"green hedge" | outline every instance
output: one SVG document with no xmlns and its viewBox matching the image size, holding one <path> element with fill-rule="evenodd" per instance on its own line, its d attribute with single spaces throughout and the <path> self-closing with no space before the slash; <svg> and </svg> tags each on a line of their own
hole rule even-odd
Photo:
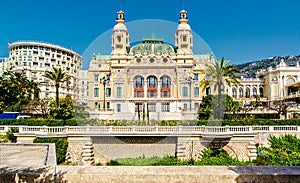
<svg viewBox="0 0 300 183">
<path fill-rule="evenodd" d="M 181 160 L 176 157 L 172 156 L 158 157 L 144 158 L 146 157 L 134 158 L 122 158 L 114 160 L 109 161 L 106 165 L 109 166 L 189 166 L 193 165 L 200 166 L 208 165 L 212 166 L 216 165 L 229 166 L 251 166 L 255 165 L 255 162 L 251 161 L 240 161 L 228 155 L 224 150 L 220 149 L 207 149 L 203 151 L 203 156 L 201 160 L 195 160 L 191 159 L 185 160 Z"/>
<path fill-rule="evenodd" d="M 68 145 L 67 138 L 35 138 L 33 142 L 36 143 L 53 143 L 55 144 L 56 152 L 56 156 L 57 164 L 61 164 L 61 163 L 65 162 L 65 161 L 67 150 Z"/>
<path fill-rule="evenodd" d="M 22 119 L 18 120 L 12 119 L 14 120 L 8 119 L 0 119 L 0 125 L 17 125 L 40 126 L 65 126 L 63 125 L 70 126 L 84 126 L 88 125 L 93 126 L 143 126 L 147 125 L 152 126 L 175 126 L 179 125 L 186 126 L 203 126 L 201 125 L 210 126 L 226 126 L 224 125 L 232 126 L 236 126 L 259 125 L 300 125 L 300 119 L 295 118 L 293 119 L 279 120 L 281 119 L 270 119 L 264 118 L 260 119 L 249 118 L 245 119 L 239 119 L 231 120 L 227 119 L 221 120 L 159 120 L 151 120 L 148 122 L 144 121 L 130 120 L 104 120 L 82 119 L 69 119 L 65 121 L 61 120 L 49 119 Z"/>
<path fill-rule="evenodd" d="M 234 120 L 235 119 L 253 118 L 258 119 L 277 119 L 279 118 L 278 114 L 274 113 L 269 114 L 267 113 L 251 114 L 240 113 L 238 114 L 224 114 L 224 119 Z"/>
<path fill-rule="evenodd" d="M 62 126 L 66 125 L 71 126 L 75 126 L 77 125 L 76 120 L 71 119 L 66 121 L 54 119 L 0 119 L 0 125 L 20 125 L 37 126 Z"/>
</svg>

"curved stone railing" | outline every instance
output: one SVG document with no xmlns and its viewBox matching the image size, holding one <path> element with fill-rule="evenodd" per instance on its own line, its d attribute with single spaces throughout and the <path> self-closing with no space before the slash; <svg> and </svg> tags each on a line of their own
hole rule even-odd
<svg viewBox="0 0 300 183">
<path fill-rule="evenodd" d="M 0 128 L 0 133 L 5 133 L 11 128 L 19 128 L 19 134 L 38 134 L 42 135 L 61 134 L 120 134 L 126 134 L 130 135 L 135 134 L 179 134 L 201 134 L 205 133 L 220 134 L 242 134 L 246 133 L 269 132 L 300 132 L 300 126 L 63 126 L 59 127 L 37 126 L 6 126 L 2 125 Z"/>
</svg>

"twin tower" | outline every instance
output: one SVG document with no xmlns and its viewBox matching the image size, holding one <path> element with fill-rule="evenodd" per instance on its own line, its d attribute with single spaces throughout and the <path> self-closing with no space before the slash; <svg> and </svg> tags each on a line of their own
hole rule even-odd
<svg viewBox="0 0 300 183">
<path fill-rule="evenodd" d="M 130 37 L 127 29 L 125 20 L 124 16 L 126 15 L 124 13 L 121 9 L 118 13 L 117 11 L 116 25 L 114 27 L 112 37 L 112 54 L 111 52 L 112 57 L 117 56 L 127 56 L 130 49 Z M 193 42 L 193 38 L 191 28 L 189 24 L 188 23 L 187 11 L 185 10 L 181 10 L 180 15 L 178 27 L 175 34 L 175 49 L 177 53 L 177 56 L 183 55 L 187 56 L 191 56 L 193 53 L 192 54 Z"/>
</svg>

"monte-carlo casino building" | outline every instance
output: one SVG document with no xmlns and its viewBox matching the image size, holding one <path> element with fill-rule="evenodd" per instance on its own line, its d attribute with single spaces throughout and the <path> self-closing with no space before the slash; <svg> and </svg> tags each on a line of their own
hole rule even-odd
<svg viewBox="0 0 300 183">
<path fill-rule="evenodd" d="M 135 120 L 139 118 L 145 118 L 161 120 L 166 119 L 195 119 L 202 97 L 205 92 L 199 86 L 199 82 L 203 77 L 201 73 L 205 68 L 205 64 L 213 62 L 213 58 L 211 54 L 196 55 L 192 53 L 193 43 L 193 37 L 191 28 L 188 23 L 187 12 L 183 9 L 180 13 L 179 25 L 175 31 L 174 43 L 175 47 L 165 43 L 162 39 L 155 38 L 154 36 L 148 39 L 143 39 L 141 43 L 130 47 L 130 36 L 126 26 L 123 10 L 118 12 L 116 22 L 112 32 L 112 50 L 111 55 L 93 55 L 88 72 L 89 78 L 89 90 L 88 105 L 90 112 L 90 117 L 98 119 L 118 119 Z"/>
</svg>

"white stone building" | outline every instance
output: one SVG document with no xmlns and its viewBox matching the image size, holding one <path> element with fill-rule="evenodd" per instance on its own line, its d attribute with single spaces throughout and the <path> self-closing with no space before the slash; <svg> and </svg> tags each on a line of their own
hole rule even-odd
<svg viewBox="0 0 300 183">
<path fill-rule="evenodd" d="M 2 63 L 4 68 L 12 68 L 12 71 L 22 71 L 26 75 L 29 80 L 33 80 L 39 83 L 39 86 L 41 90 L 40 97 L 43 98 L 51 98 L 55 97 L 55 88 L 53 83 L 43 76 L 46 70 L 50 70 L 54 67 L 61 67 L 65 71 L 66 71 L 71 78 L 69 83 L 62 83 L 60 90 L 60 95 L 65 97 L 68 93 L 72 95 L 73 99 L 77 100 L 79 96 L 78 84 L 79 78 L 79 72 L 82 67 L 82 57 L 75 52 L 69 49 L 65 48 L 61 46 L 48 43 L 33 41 L 17 41 L 9 44 L 9 57 L 4 60 L 6 61 Z"/>
</svg>

